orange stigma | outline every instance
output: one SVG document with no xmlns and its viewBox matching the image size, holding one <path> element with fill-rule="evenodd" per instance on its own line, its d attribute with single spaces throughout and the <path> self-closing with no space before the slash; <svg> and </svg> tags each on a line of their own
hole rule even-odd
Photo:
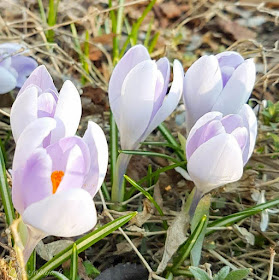
<svg viewBox="0 0 279 280">
<path fill-rule="evenodd" d="M 64 172 L 62 171 L 53 171 L 51 175 L 51 179 L 53 188 L 53 195 L 56 192 L 59 186 L 64 175 Z"/>
</svg>

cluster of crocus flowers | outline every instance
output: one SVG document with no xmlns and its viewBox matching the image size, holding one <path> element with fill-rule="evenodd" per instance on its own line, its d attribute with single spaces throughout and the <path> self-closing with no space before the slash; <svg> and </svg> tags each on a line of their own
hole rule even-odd
<svg viewBox="0 0 279 280">
<path fill-rule="evenodd" d="M 145 140 L 148 135 L 174 111 L 182 95 L 183 83 L 183 69 L 179 61 L 175 60 L 173 64 L 173 80 L 171 88 L 168 93 L 168 85 L 170 81 L 170 64 L 166 57 L 162 58 L 156 62 L 150 58 L 148 51 L 143 45 L 136 45 L 129 50 L 123 57 L 116 66 L 112 74 L 109 84 L 109 96 L 110 106 L 119 130 L 121 148 L 124 150 L 130 150 L 137 149 L 140 143 Z M 124 174 L 130 159 L 129 155 L 120 154 L 117 161 L 117 168 L 113 190 L 112 197 L 114 201 L 121 201 L 123 197 L 123 193 L 121 189 Z"/>
<path fill-rule="evenodd" d="M 33 59 L 24 55 L 27 50 L 23 45 L 15 43 L 5 43 L 0 45 L 0 94 L 6 93 L 12 90 L 17 87 L 21 87 L 26 79 L 37 66 L 37 62 Z"/>
<path fill-rule="evenodd" d="M 12 197 L 15 208 L 22 216 L 23 221 L 28 229 L 28 237 L 24 252 L 24 257 L 26 262 L 37 243 L 43 238 L 49 235 L 53 235 L 61 237 L 68 237 L 82 234 L 93 228 L 97 221 L 96 210 L 92 199 L 100 187 L 106 174 L 108 159 L 108 150 L 105 136 L 101 128 L 93 122 L 89 122 L 83 138 L 75 135 L 81 116 L 81 104 L 79 95 L 73 84 L 69 81 L 65 82 L 59 95 L 48 72 L 45 67 L 41 66 L 34 71 L 24 85 L 12 108 L 11 124 L 16 143 L 16 148 L 13 162 L 12 173 L 13 178 Z"/>
</svg>

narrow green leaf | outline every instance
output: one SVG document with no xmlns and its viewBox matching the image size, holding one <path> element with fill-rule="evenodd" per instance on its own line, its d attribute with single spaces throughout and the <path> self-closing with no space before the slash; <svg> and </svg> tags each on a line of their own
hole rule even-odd
<svg viewBox="0 0 279 280">
<path fill-rule="evenodd" d="M 49 0 L 49 8 L 48 17 L 47 21 L 49 26 L 51 27 L 55 25 L 56 24 L 57 16 L 59 1 L 60 0 L 56 0 L 56 2 L 53 0 Z M 53 29 L 49 30 L 48 30 L 47 34 L 47 38 L 48 42 L 54 42 L 54 37 L 55 33 Z"/>
<path fill-rule="evenodd" d="M 56 271 L 52 271 L 45 274 L 49 276 L 53 276 L 57 279 L 62 280 L 71 280 L 64 275 Z M 33 279 L 32 277 L 31 279 Z"/>
<path fill-rule="evenodd" d="M 183 161 L 187 160 L 186 159 L 185 154 L 181 150 L 181 146 L 180 146 L 172 135 L 171 133 L 163 123 L 161 123 L 158 127 L 159 130 L 163 136 L 167 141 L 168 142 L 172 145 L 178 148 L 175 151 L 175 152 L 179 158 Z"/>
<path fill-rule="evenodd" d="M 137 155 L 150 156 L 154 156 L 164 158 L 176 163 L 179 163 L 180 161 L 168 155 L 155 152 L 146 151 L 136 150 L 119 150 L 119 153 L 121 153 L 133 155 Z"/>
<path fill-rule="evenodd" d="M 125 175 L 124 174 L 124 178 L 132 185 L 144 195 L 155 207 L 161 216 L 164 216 L 164 214 L 161 208 L 160 207 L 151 195 L 143 188 L 139 185 L 132 179 L 129 176 Z M 163 224 L 165 229 L 169 228 L 168 227 L 167 222 L 164 220 L 163 219 Z"/>
<path fill-rule="evenodd" d="M 194 276 L 196 280 L 211 280 L 208 274 L 203 270 L 197 267 L 192 267 L 192 265 L 189 269 L 190 271 Z"/>
<path fill-rule="evenodd" d="M 175 150 L 180 149 L 178 150 L 183 151 L 182 149 L 169 143 L 165 142 L 151 142 L 145 141 L 147 142 L 142 142 L 139 144 L 143 145 L 158 146 L 171 148 L 171 149 Z"/>
<path fill-rule="evenodd" d="M 239 221 L 256 214 L 259 213 L 264 210 L 270 208 L 277 206 L 279 203 L 279 198 L 272 200 L 246 209 L 246 210 L 235 213 L 219 219 L 209 223 L 207 227 L 208 229 L 206 235 L 210 234 L 215 231 L 210 229 L 210 228 L 215 227 L 222 227 L 229 226 Z"/>
<path fill-rule="evenodd" d="M 122 226 L 134 217 L 138 212 L 134 212 L 129 214 L 128 214 L 108 223 L 92 232 L 89 233 L 77 240 L 75 243 L 77 247 L 77 252 L 78 254 L 84 251 L 91 246 L 111 233 L 117 229 Z M 34 274 L 34 276 L 29 280 L 35 280 L 43 278 L 48 272 L 53 270 L 60 266 L 64 262 L 70 258 L 72 254 L 72 249 L 73 245 L 71 245 L 58 254 L 44 265 L 38 270 Z"/>
<path fill-rule="evenodd" d="M 160 34 L 159 30 L 158 32 L 156 32 L 150 43 L 150 44 L 148 48 L 149 53 L 152 53 L 154 48 L 155 48 L 156 45 L 160 35 Z"/>
<path fill-rule="evenodd" d="M 44 24 L 48 23 L 47 22 L 46 16 L 44 8 L 42 1 L 43 0 L 38 0 L 39 9 L 40 9 L 41 18 Z"/>
<path fill-rule="evenodd" d="M 186 259 L 190 254 L 191 251 L 200 235 L 203 231 L 206 226 L 207 217 L 208 216 L 204 215 L 197 226 L 195 230 L 189 237 L 180 247 L 178 250 L 178 254 L 176 258 L 174 259 L 172 268 L 170 269 L 173 271 L 174 271 L 179 268 Z"/>
<path fill-rule="evenodd" d="M 6 217 L 7 224 L 10 226 L 15 218 L 14 208 L 13 207 L 11 198 L 10 189 L 8 185 L 6 174 L 6 169 L 2 151 L 2 149 L 0 149 L 0 191 L 2 202 L 4 209 Z"/>
<path fill-rule="evenodd" d="M 29 275 L 29 276 L 34 274 L 34 272 L 36 269 L 36 251 L 34 250 L 29 258 L 29 259 L 26 266 L 27 275 Z"/>
<path fill-rule="evenodd" d="M 144 45 L 147 49 L 149 45 L 150 34 L 151 35 L 152 26 L 154 22 L 154 17 L 153 15 L 149 23 L 145 38 L 144 43 Z"/>
<path fill-rule="evenodd" d="M 238 270 L 237 270 L 230 272 L 224 280 L 241 280 L 248 276 L 248 275 L 250 271 L 249 269 L 240 269 Z"/>
<path fill-rule="evenodd" d="M 213 279 L 216 280 L 224 280 L 227 276 L 229 274 L 230 268 L 229 266 L 227 266 L 223 267 L 216 275 L 214 275 Z"/>
<path fill-rule="evenodd" d="M 70 279 L 72 280 L 76 280 L 78 275 L 78 256 L 76 243 L 73 243 L 72 248 L 71 264 L 70 271 Z"/>
</svg>

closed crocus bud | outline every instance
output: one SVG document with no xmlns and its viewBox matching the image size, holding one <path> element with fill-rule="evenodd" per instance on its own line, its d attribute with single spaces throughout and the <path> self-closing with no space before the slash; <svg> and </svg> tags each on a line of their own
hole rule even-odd
<svg viewBox="0 0 279 280">
<path fill-rule="evenodd" d="M 17 142 L 22 132 L 30 123 L 39 118 L 48 117 L 56 119 L 56 127 L 44 142 L 44 147 L 55 142 L 61 138 L 75 135 L 81 118 L 81 103 L 80 96 L 76 88 L 72 82 L 68 80 L 64 83 L 60 91 L 59 96 L 51 77 L 44 65 L 37 67 L 23 85 L 11 109 L 11 126 L 14 139 Z"/>
<path fill-rule="evenodd" d="M 187 168 L 190 176 L 194 182 L 197 189 L 196 193 L 199 198 L 204 194 L 220 186 L 239 180 L 243 173 L 243 167 L 247 162 L 253 151 L 255 143 L 257 131 L 257 121 L 253 111 L 246 103 L 238 114 L 231 114 L 224 117 L 222 113 L 218 112 L 210 112 L 206 114 L 198 120 L 191 130 L 188 137 L 186 145 Z"/>
<path fill-rule="evenodd" d="M 136 45 L 129 50 L 117 64 L 112 74 L 109 84 L 109 98 L 110 106 L 119 130 L 121 147 L 122 149 L 127 150 L 136 149 L 143 140 L 162 122 L 171 114 L 176 107 L 182 95 L 183 83 L 183 69 L 179 61 L 175 60 L 173 66 L 173 80 L 171 88 L 168 93 L 168 85 L 170 81 L 170 64 L 166 57 L 160 59 L 156 62 L 150 58 L 148 51 L 143 45 Z M 124 173 L 129 161 L 129 156 L 124 155 L 120 155 L 118 163 L 120 181 Z"/>
<path fill-rule="evenodd" d="M 24 55 L 27 49 L 22 45 L 14 43 L 5 43 L 0 45 L 0 94 L 6 93 L 12 90 L 17 87 L 21 87 L 27 78 L 31 73 L 37 66 L 37 62 L 33 59 Z"/>
<path fill-rule="evenodd" d="M 217 111 L 223 113 L 224 115 L 233 114 L 237 114 L 248 100 L 254 86 L 256 74 L 255 65 L 252 59 L 243 60 L 243 57 L 236 52 L 226 51 L 214 56 L 212 55 L 208 56 L 206 55 L 197 60 L 186 72 L 184 80 L 184 86 L 183 93 L 186 110 L 186 127 L 188 133 L 198 119 L 209 111 Z"/>
<path fill-rule="evenodd" d="M 56 121 L 52 118 L 47 117 L 37 119 L 27 126 L 21 134 L 17 143 L 14 157 L 12 170 L 13 178 L 12 195 L 13 203 L 17 211 L 21 214 L 22 218 L 28 229 L 28 239 L 23 252 L 25 261 L 27 261 L 32 251 L 38 242 L 43 238 L 49 235 L 64 237 L 76 236 L 85 233 L 95 226 L 97 219 L 96 210 L 92 199 L 100 187 L 104 179 L 106 173 L 108 160 L 108 149 L 105 135 L 99 126 L 93 122 L 89 122 L 88 127 L 83 138 L 76 136 L 66 137 L 51 145 L 46 148 L 43 147 L 43 141 L 56 126 Z"/>
</svg>

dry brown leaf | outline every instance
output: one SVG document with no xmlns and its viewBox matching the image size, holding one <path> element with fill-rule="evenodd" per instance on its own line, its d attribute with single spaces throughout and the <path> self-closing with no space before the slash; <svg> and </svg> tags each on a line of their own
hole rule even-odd
<svg viewBox="0 0 279 280">
<path fill-rule="evenodd" d="M 126 241 L 121 242 L 116 245 L 117 249 L 116 253 L 115 251 L 114 254 L 115 255 L 119 255 L 127 253 L 132 251 L 133 249 L 129 243 L 125 240 Z M 133 245 L 134 243 L 135 247 L 137 247 L 141 244 L 142 238 L 136 238 L 132 239 Z"/>
<path fill-rule="evenodd" d="M 154 212 L 153 206 L 149 200 L 148 199 L 144 199 L 143 202 L 143 211 L 138 213 L 135 217 L 131 219 L 130 224 L 134 224 L 140 227 L 148 220 L 149 220 Z"/>
<path fill-rule="evenodd" d="M 181 15 L 181 11 L 178 5 L 171 1 L 172 2 L 167 2 L 160 5 L 160 7 L 165 15 L 170 19 L 179 17 Z"/>
</svg>

